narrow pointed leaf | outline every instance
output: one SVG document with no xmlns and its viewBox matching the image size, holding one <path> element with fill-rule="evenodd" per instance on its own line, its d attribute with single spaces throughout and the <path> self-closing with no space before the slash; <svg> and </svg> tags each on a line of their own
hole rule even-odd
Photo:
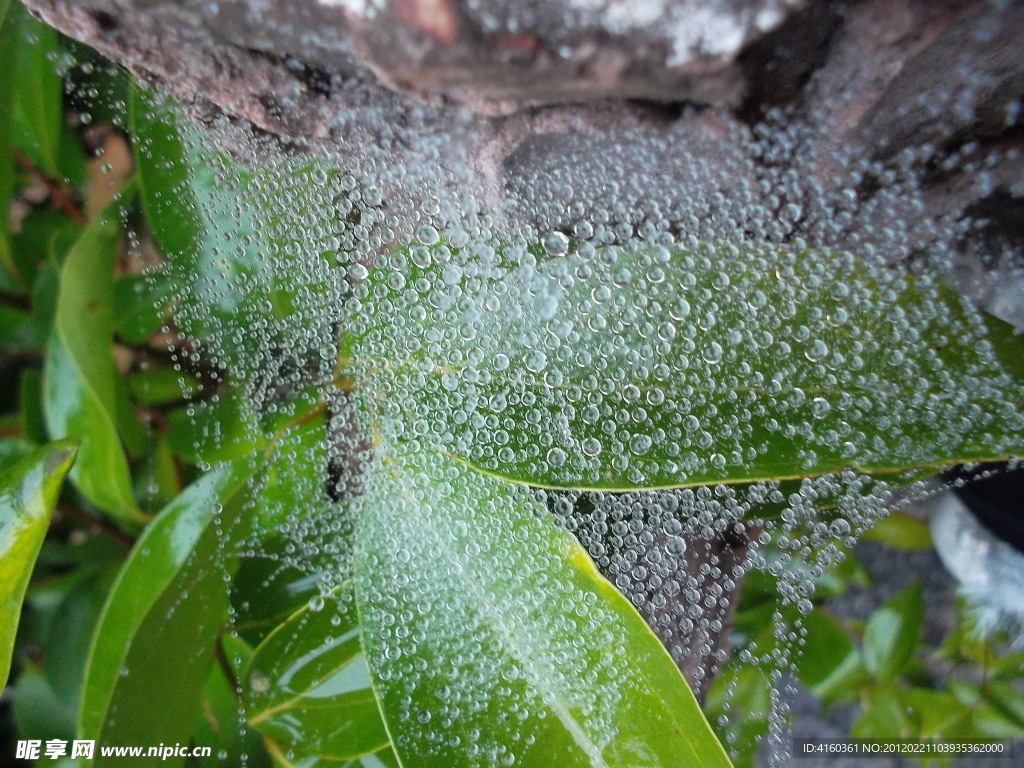
<svg viewBox="0 0 1024 768">
<path fill-rule="evenodd" d="M 9 65 L 16 55 L 18 39 L 17 15 L 20 9 L 14 0 L 0 0 L 0 59 L 9 63 L 0 68 L 0 213 L 0 263 L 6 273 L 2 283 L 24 286 L 24 279 L 15 263 L 11 252 L 8 213 L 13 193 L 14 180 L 13 169 L 13 121 L 17 76 L 16 67 Z"/>
<path fill-rule="evenodd" d="M 344 589 L 336 597 L 313 599 L 314 610 L 308 605 L 298 611 L 266 638 L 256 650 L 243 678 L 243 700 L 249 724 L 278 743 L 307 754 L 334 760 L 349 759 L 380 750 L 388 744 L 388 737 L 380 717 L 359 639 L 359 628 L 350 589 Z"/>
<path fill-rule="evenodd" d="M 705 245 L 692 250 L 597 248 L 540 263 L 528 249 L 455 250 L 443 244 L 396 250 L 381 260 L 357 290 L 349 327 L 347 371 L 372 391 L 398 388 L 434 416 L 437 447 L 492 475 L 542 487 L 621 490 L 811 477 L 850 467 L 877 474 L 1024 453 L 1024 339 L 1006 324 L 978 312 L 931 275 L 913 276 L 843 254 L 795 253 Z"/>
<path fill-rule="evenodd" d="M 6 686 L 23 601 L 26 589 L 60 492 L 62 481 L 75 456 L 76 448 L 68 443 L 56 443 L 34 452 L 0 474 L 0 682 Z"/>
<path fill-rule="evenodd" d="M 25 9 L 18 7 L 21 39 L 17 59 L 18 88 L 14 113 L 17 139 L 23 150 L 41 170 L 52 178 L 63 179 L 59 162 L 63 121 L 63 85 L 53 58 L 59 54 L 59 40 L 57 31 L 35 19 Z M 11 66 L 9 59 L 4 66 Z"/>
<path fill-rule="evenodd" d="M 651 765 L 729 766 L 728 760 L 674 662 L 630 604 L 600 574 L 577 540 L 554 524 L 545 508 L 527 490 L 496 482 L 445 458 L 397 443 L 379 448 L 385 462 L 371 474 L 359 520 L 355 580 L 365 652 L 393 747 L 403 765 L 419 768 L 512 764 L 519 766 L 601 767 Z"/>
<path fill-rule="evenodd" d="M 73 437 L 81 440 L 79 457 L 70 475 L 72 481 L 85 498 L 123 523 L 136 524 L 143 521 L 133 497 L 128 465 L 117 427 L 117 373 L 112 355 L 113 327 L 111 308 L 113 293 L 113 272 L 120 229 L 119 222 L 113 210 L 109 210 L 89 225 L 69 253 L 61 270 L 56 311 L 46 353 L 44 405 L 48 430 L 53 437 Z"/>
<path fill-rule="evenodd" d="M 223 552 L 225 542 L 217 528 L 240 532 L 239 517 L 246 498 L 251 468 L 242 462 L 212 470 L 168 504 L 140 538 L 113 587 L 98 626 L 87 667 L 78 727 L 81 738 L 96 739 L 99 745 L 176 743 L 187 741 L 195 722 L 214 649 L 214 639 L 227 617 L 227 585 L 224 578 L 232 573 L 234 560 Z"/>
</svg>

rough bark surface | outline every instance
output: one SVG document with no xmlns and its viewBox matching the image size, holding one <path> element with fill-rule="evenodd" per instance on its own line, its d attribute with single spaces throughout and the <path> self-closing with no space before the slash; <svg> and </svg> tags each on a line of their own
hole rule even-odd
<svg viewBox="0 0 1024 768">
<path fill-rule="evenodd" d="M 852 164 L 864 167 L 853 202 L 859 228 L 874 217 L 881 232 L 892 212 L 873 203 L 882 170 L 914 175 L 919 201 L 899 216 L 910 232 L 906 254 L 925 244 L 938 223 L 981 210 L 990 222 L 1019 215 L 1023 182 L 1024 3 L 975 0 L 719 0 L 476 2 L 469 0 L 223 0 L 217 3 L 156 0 L 23 0 L 39 18 L 166 88 L 199 118 L 222 113 L 284 138 L 332 143 L 353 154 L 363 146 L 403 146 L 425 135 L 460 132 L 479 187 L 499 199 L 510 190 L 529 189 L 552 165 L 595 163 L 623 137 L 661 137 L 668 148 L 662 155 L 615 155 L 617 173 L 688 195 L 694 170 L 680 166 L 670 148 L 679 145 L 701 160 L 701 185 L 721 174 L 717 187 L 728 192 L 741 166 L 755 187 L 761 169 L 798 160 L 820 191 L 848 185 Z M 771 118 L 777 109 L 811 133 L 776 156 L 766 156 L 756 126 Z M 724 536 L 720 542 L 694 542 L 726 569 L 743 559 L 746 543 Z M 669 645 L 689 640 L 671 636 L 671 606 L 647 607 L 646 614 Z M 693 578 L 711 589 L 707 559 L 695 558 Z M 680 664 L 700 691 L 707 681 L 695 679 L 699 654 Z M 797 220 L 785 236 L 813 235 Z M 724 631 L 713 640 L 713 655 L 725 647 Z"/>
</svg>

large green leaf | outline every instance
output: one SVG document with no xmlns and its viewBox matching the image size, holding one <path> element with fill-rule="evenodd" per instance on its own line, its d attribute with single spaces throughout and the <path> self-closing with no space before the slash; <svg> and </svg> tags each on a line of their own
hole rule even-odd
<svg viewBox="0 0 1024 768">
<path fill-rule="evenodd" d="M 382 749 L 390 742 L 379 713 L 359 639 L 359 629 L 351 588 L 347 587 L 326 599 L 319 594 L 266 638 L 256 650 L 244 675 L 242 687 L 246 712 L 249 724 L 278 743 L 307 754 L 335 760 L 350 759 Z"/>
<path fill-rule="evenodd" d="M 20 44 L 15 62 L 17 75 L 17 90 L 14 112 L 18 143 L 40 169 L 54 179 L 61 179 L 59 159 L 61 127 L 63 123 L 63 87 L 55 69 L 55 58 L 60 51 L 56 31 L 33 18 L 19 3 L 15 3 L 20 25 Z"/>
<path fill-rule="evenodd" d="M 64 476 L 74 459 L 76 448 L 66 442 L 53 444 L 34 452 L 0 474 L 0 680 L 6 685 L 23 600 L 32 570 L 47 530 L 53 509 L 57 501 Z"/>
<path fill-rule="evenodd" d="M 221 529 L 237 534 L 244 529 L 238 521 L 246 500 L 251 466 L 241 462 L 212 470 L 170 502 L 141 536 L 115 583 L 97 628 L 87 668 L 79 717 L 79 735 L 106 745 L 175 743 L 187 741 L 199 713 L 201 696 L 213 655 L 215 637 L 227 619 L 228 590 L 225 580 L 236 564 Z"/>
<path fill-rule="evenodd" d="M 924 612 L 924 604 L 920 585 L 916 583 L 903 590 L 874 611 L 866 624 L 863 641 L 863 656 L 866 669 L 883 682 L 890 681 L 902 671 L 912 656 L 920 634 Z"/>
<path fill-rule="evenodd" d="M 18 36 L 18 30 L 15 22 L 19 4 L 10 0 L 0 0 L 0 58 L 8 64 L 0 68 L 0 210 L 3 214 L 0 218 L 0 261 L 6 269 L 3 284 L 24 284 L 24 279 L 15 265 L 11 252 L 8 227 L 8 214 L 13 192 L 13 117 L 17 79 L 16 67 L 9 65 L 16 55 Z"/>
<path fill-rule="evenodd" d="M 41 170 L 54 179 L 64 179 L 59 165 L 63 122 L 63 85 L 57 72 L 55 59 L 59 54 L 59 41 L 57 32 L 52 28 L 36 20 L 18 4 L 21 41 L 16 62 L 18 80 L 17 99 L 14 111 L 19 144 Z"/>
<path fill-rule="evenodd" d="M 121 225 L 113 210 L 108 210 L 89 225 L 69 253 L 61 270 L 56 312 L 46 353 L 44 404 L 49 432 L 54 437 L 74 437 L 82 440 L 78 459 L 69 476 L 85 498 L 123 523 L 136 524 L 144 520 L 134 501 L 127 460 L 117 429 L 117 374 L 112 354 L 113 328 L 111 309 L 113 294 L 113 271 Z"/>
<path fill-rule="evenodd" d="M 1006 324 L 978 312 L 934 277 L 913 276 L 846 255 L 704 245 L 689 249 L 599 247 L 540 263 L 527 249 L 452 249 L 443 244 L 394 251 L 381 259 L 355 291 L 343 365 L 369 392 L 391 391 L 391 408 L 421 413 L 437 446 L 489 474 L 540 487 L 622 490 L 810 477 L 854 467 L 871 474 L 1024 453 L 1024 339 Z"/>
<path fill-rule="evenodd" d="M 401 764 L 418 768 L 513 764 L 519 766 L 623 766 L 654 765 L 729 766 L 728 760 L 674 662 L 635 610 L 600 574 L 579 542 L 553 522 L 544 506 L 528 490 L 495 481 L 447 459 L 400 442 L 384 440 L 360 503 L 355 581 L 364 648 L 385 722 Z"/>
</svg>

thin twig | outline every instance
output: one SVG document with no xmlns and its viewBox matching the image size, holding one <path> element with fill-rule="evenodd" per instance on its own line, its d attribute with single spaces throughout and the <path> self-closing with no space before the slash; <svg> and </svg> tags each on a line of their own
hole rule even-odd
<svg viewBox="0 0 1024 768">
<path fill-rule="evenodd" d="M 88 220 L 71 198 L 69 191 L 63 182 L 51 177 L 36 166 L 32 160 L 16 148 L 14 152 L 14 159 L 19 166 L 47 188 L 53 205 L 64 212 L 74 223 L 83 228 L 88 224 Z"/>
</svg>

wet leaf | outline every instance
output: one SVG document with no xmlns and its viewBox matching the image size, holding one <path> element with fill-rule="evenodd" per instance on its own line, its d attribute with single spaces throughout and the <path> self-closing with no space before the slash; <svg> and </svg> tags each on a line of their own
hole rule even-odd
<svg viewBox="0 0 1024 768">
<path fill-rule="evenodd" d="M 165 437 L 161 435 L 155 442 L 135 476 L 136 495 L 142 502 L 146 510 L 162 507 L 179 493 L 183 482 L 180 469 Z"/>
<path fill-rule="evenodd" d="M 869 672 L 881 682 L 891 681 L 903 671 L 912 656 L 919 637 L 923 620 L 924 606 L 920 584 L 915 583 L 903 590 L 874 611 L 867 621 L 863 641 L 863 652 L 864 662 Z"/>
<path fill-rule="evenodd" d="M 169 429 L 167 436 L 170 447 L 186 460 L 195 463 L 204 462 L 213 464 L 219 461 L 229 461 L 254 454 L 265 445 L 266 441 L 257 419 L 247 406 L 245 393 L 235 386 L 226 386 L 221 394 L 174 411 L 168 415 Z"/>
<path fill-rule="evenodd" d="M 246 499 L 251 467 L 241 463 L 220 467 L 208 473 L 169 503 L 142 535 L 120 573 L 100 618 L 87 668 L 78 728 L 81 738 L 96 739 L 100 745 L 177 743 L 187 741 L 199 713 L 201 695 L 213 656 L 215 639 L 227 617 L 227 587 L 225 580 L 237 566 L 219 526 L 233 535 L 244 535 L 239 519 Z"/>
<path fill-rule="evenodd" d="M 78 459 L 69 477 L 85 498 L 124 524 L 136 525 L 144 520 L 133 499 L 128 463 L 117 429 L 117 375 L 111 350 L 113 338 L 111 311 L 114 261 L 120 232 L 120 223 L 114 211 L 108 211 L 89 225 L 68 255 L 61 271 L 55 318 L 46 351 L 44 402 L 49 433 L 56 438 L 73 437 L 82 441 Z"/>
<path fill-rule="evenodd" d="M 282 746 L 332 760 L 351 759 L 386 747 L 389 739 L 379 713 L 359 639 L 359 629 L 351 588 L 343 588 L 325 599 L 320 593 L 267 637 L 256 650 L 245 672 L 242 684 L 246 714 L 249 724 Z"/>
<path fill-rule="evenodd" d="M 55 67 L 60 52 L 58 34 L 54 29 L 36 20 L 17 3 L 20 20 L 21 43 L 17 58 L 17 90 L 15 110 L 15 121 L 18 144 L 40 169 L 54 179 L 64 179 L 59 160 L 63 121 L 63 85 Z"/>
<path fill-rule="evenodd" d="M 76 448 L 64 441 L 41 448 L 9 468 L 0 475 L 0 602 L 0 678 L 6 683 L 10 668 L 11 656 L 25 592 L 65 476 L 75 457 Z"/>
<path fill-rule="evenodd" d="M 402 764 L 420 767 L 510 763 L 522 766 L 730 765 L 674 662 L 630 604 L 599 573 L 587 554 L 571 535 L 558 528 L 528 491 L 502 484 L 436 455 L 385 441 L 378 450 L 387 459 L 372 471 L 358 522 L 355 582 L 365 651 L 384 719 Z"/>
<path fill-rule="evenodd" d="M 287 559 L 283 553 L 290 543 L 284 536 L 271 535 L 261 541 L 259 554 L 243 559 L 232 585 L 231 601 L 234 614 L 234 629 L 247 641 L 256 645 L 319 592 L 319 585 L 329 571 L 328 566 L 322 571 L 305 557 L 300 565 Z"/>
<path fill-rule="evenodd" d="M 603 248 L 538 264 L 529 253 L 499 250 L 486 259 L 440 246 L 398 250 L 379 261 L 357 290 L 345 369 L 370 391 L 407 390 L 423 412 L 435 415 L 438 448 L 491 475 L 530 485 L 555 488 L 626 490 L 811 477 L 853 466 L 869 474 L 1024 453 L 1024 416 L 1019 408 L 1024 379 L 1024 338 L 1000 320 L 979 313 L 932 275 L 911 276 L 845 255 L 703 246 L 690 250 Z"/>
</svg>

